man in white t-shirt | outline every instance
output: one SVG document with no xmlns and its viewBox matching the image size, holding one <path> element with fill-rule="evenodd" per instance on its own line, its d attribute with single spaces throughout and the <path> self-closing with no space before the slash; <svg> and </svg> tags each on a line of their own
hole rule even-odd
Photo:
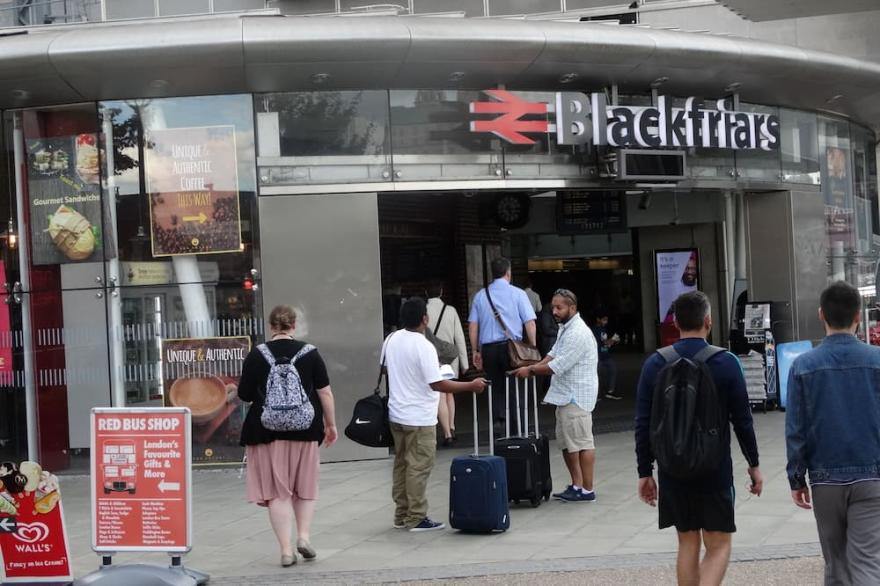
<svg viewBox="0 0 880 586">
<path fill-rule="evenodd" d="M 381 360 L 387 370 L 390 390 L 388 404 L 390 425 L 395 447 L 392 496 L 395 503 L 394 527 L 418 532 L 445 528 L 445 524 L 431 520 L 427 515 L 428 504 L 426 494 L 427 482 L 435 461 L 437 416 L 440 393 L 482 392 L 488 383 L 482 378 L 469 382 L 457 382 L 444 379 L 440 372 L 438 356 L 435 348 L 425 337 L 428 319 L 425 301 L 420 298 L 412 298 L 403 304 L 399 313 L 403 329 L 391 334 L 383 344 Z"/>
</svg>

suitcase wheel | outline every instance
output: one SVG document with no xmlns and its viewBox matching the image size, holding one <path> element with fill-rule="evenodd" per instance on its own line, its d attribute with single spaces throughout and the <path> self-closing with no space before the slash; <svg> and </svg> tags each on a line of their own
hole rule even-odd
<svg viewBox="0 0 880 586">
<path fill-rule="evenodd" d="M 518 499 L 514 499 L 513 501 L 515 505 L 519 505 L 520 504 L 520 500 Z"/>
<path fill-rule="evenodd" d="M 532 507 L 532 508 L 536 508 L 540 506 L 541 502 L 541 497 L 537 496 L 530 499 L 530 503 Z"/>
</svg>

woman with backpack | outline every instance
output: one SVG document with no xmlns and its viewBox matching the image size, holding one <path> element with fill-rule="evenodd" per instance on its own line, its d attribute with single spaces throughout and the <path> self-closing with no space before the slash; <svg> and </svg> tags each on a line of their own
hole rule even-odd
<svg viewBox="0 0 880 586">
<path fill-rule="evenodd" d="M 280 305 L 272 309 L 269 318 L 270 340 L 254 348 L 245 359 L 238 388 L 238 395 L 242 401 L 251 403 L 242 429 L 241 444 L 246 447 L 247 473 L 246 490 L 247 500 L 268 508 L 271 525 L 280 545 L 282 566 L 287 567 L 297 564 L 297 551 L 307 561 L 315 559 L 316 553 L 308 540 L 318 494 L 319 464 L 319 446 L 323 441 L 328 448 L 336 441 L 335 406 L 326 367 L 316 347 L 293 338 L 297 313 L 290 306 Z M 297 531 L 296 552 L 293 547 L 291 536 L 295 517 Z"/>
</svg>

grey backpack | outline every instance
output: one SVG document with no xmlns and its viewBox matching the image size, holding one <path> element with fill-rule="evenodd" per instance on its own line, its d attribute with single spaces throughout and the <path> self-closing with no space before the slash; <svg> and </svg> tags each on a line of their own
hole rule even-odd
<svg viewBox="0 0 880 586">
<path fill-rule="evenodd" d="M 315 410 L 302 383 L 300 375 L 294 364 L 302 357 L 316 348 L 306 343 L 293 358 L 276 358 L 265 344 L 259 344 L 257 348 L 271 367 L 267 380 L 261 422 L 267 430 L 282 432 L 308 430 L 312 425 L 315 415 Z"/>
</svg>

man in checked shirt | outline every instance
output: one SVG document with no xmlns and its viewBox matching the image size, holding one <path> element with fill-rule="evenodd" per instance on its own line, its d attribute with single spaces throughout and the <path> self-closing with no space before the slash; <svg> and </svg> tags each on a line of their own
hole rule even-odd
<svg viewBox="0 0 880 586">
<path fill-rule="evenodd" d="M 595 447 L 592 429 L 592 412 L 596 404 L 598 393 L 598 376 L 597 372 L 598 352 L 596 340 L 590 329 L 580 316 L 577 309 L 577 297 L 569 289 L 557 289 L 552 299 L 552 310 L 554 318 L 560 325 L 555 344 L 546 357 L 537 364 L 515 370 L 516 377 L 525 378 L 535 375 L 547 375 L 552 377 L 549 390 L 544 399 L 545 403 L 556 405 L 556 437 L 562 448 L 564 460 L 571 476 L 572 481 L 563 492 L 553 494 L 554 498 L 567 502 L 593 502 L 597 499 L 593 487 L 593 473 L 595 461 Z"/>
</svg>

